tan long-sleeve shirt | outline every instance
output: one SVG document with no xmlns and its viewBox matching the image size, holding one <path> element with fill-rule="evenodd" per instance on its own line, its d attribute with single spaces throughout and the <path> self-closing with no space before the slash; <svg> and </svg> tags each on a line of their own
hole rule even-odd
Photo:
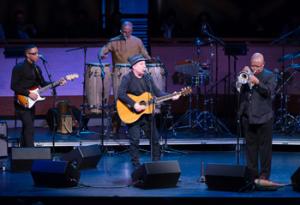
<svg viewBox="0 0 300 205">
<path fill-rule="evenodd" d="M 103 57 L 106 55 L 110 52 L 112 53 L 112 58 L 113 64 L 128 63 L 128 58 L 134 55 L 138 54 L 142 54 L 146 59 L 150 59 L 151 58 L 148 53 L 144 46 L 142 41 L 138 37 L 132 36 L 126 40 L 120 35 L 116 37 L 111 39 L 110 40 L 107 44 L 103 46 L 99 53 L 99 57 Z"/>
</svg>

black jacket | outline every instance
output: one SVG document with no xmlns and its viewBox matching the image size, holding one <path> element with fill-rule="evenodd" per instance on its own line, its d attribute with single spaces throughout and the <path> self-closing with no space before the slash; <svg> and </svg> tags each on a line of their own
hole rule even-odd
<svg viewBox="0 0 300 205">
<path fill-rule="evenodd" d="M 276 80 L 275 76 L 272 71 L 265 68 L 262 72 L 256 75 L 260 82 L 259 84 L 252 87 L 252 90 L 247 83 L 241 87 L 240 96 L 239 116 L 248 118 L 249 124 L 261 124 L 265 123 L 270 120 L 273 116 L 272 102 L 274 94 L 275 94 Z"/>
<path fill-rule="evenodd" d="M 29 94 L 29 89 L 33 87 L 35 87 L 44 86 L 48 84 L 43 77 L 41 69 L 36 65 L 30 63 L 26 60 L 24 60 L 24 62 L 17 64 L 13 69 L 11 79 L 11 88 L 15 93 L 16 94 L 28 96 Z"/>
</svg>

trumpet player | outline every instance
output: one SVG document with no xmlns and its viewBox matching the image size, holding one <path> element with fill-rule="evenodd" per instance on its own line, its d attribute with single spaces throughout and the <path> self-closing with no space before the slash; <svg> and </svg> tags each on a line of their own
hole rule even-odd
<svg viewBox="0 0 300 205">
<path fill-rule="evenodd" d="M 254 179 L 258 178 L 268 180 L 270 176 L 271 170 L 272 148 L 272 129 L 273 119 L 272 100 L 272 96 L 275 92 L 276 82 L 275 76 L 272 71 L 264 68 L 265 64 L 264 57 L 261 53 L 254 53 L 250 60 L 250 67 L 246 66 L 242 69 L 236 83 L 238 92 L 240 93 L 240 97 L 239 112 L 238 112 L 246 142 L 246 155 L 247 167 L 249 168 Z"/>
</svg>

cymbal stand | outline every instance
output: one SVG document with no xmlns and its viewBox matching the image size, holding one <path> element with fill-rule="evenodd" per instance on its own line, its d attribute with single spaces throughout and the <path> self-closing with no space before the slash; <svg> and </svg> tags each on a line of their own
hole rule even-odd
<svg viewBox="0 0 300 205">
<path fill-rule="evenodd" d="M 200 112 L 199 107 L 199 99 L 200 93 L 199 82 L 200 84 L 198 77 L 200 76 L 192 76 L 192 82 L 195 77 L 194 81 L 195 80 L 194 84 L 192 83 L 193 86 L 197 87 L 196 100 L 196 105 L 197 105 L 196 109 L 193 109 L 192 106 L 192 95 L 193 94 L 189 95 L 188 109 L 172 126 L 168 129 L 173 131 L 173 135 L 176 135 L 175 129 L 192 128 L 194 127 L 193 122 L 194 124 L 195 118 Z M 200 51 L 201 45 L 201 39 L 196 37 L 195 42 L 197 58 L 198 62 L 200 60 L 200 56 L 201 50 Z M 188 123 L 186 124 L 182 124 L 186 122 Z M 198 66 L 199 68 L 201 67 L 199 66 Z M 201 70 L 197 71 L 200 72 L 200 71 Z"/>
<path fill-rule="evenodd" d="M 276 117 L 274 121 L 274 130 L 283 133 L 287 134 L 291 134 L 296 131 L 298 125 L 298 121 L 294 116 L 289 113 L 287 108 L 288 98 L 286 87 L 287 84 L 297 72 L 298 71 L 293 71 L 293 72 L 285 81 L 284 76 L 284 72 L 279 73 L 281 74 L 282 83 L 279 87 L 275 92 L 275 96 L 276 95 L 280 93 L 280 107 L 276 112 Z"/>
<path fill-rule="evenodd" d="M 193 126 L 193 119 L 196 115 L 195 113 L 199 111 L 197 110 L 192 108 L 192 95 L 189 95 L 188 102 L 188 110 L 167 130 L 172 131 L 173 135 L 177 136 L 176 129 L 192 128 Z"/>
</svg>

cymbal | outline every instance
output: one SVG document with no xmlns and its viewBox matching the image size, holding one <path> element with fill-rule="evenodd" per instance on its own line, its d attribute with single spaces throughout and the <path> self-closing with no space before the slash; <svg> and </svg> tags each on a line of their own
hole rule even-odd
<svg viewBox="0 0 300 205">
<path fill-rule="evenodd" d="M 296 58 L 299 58 L 300 56 L 300 51 L 292 53 L 290 53 L 285 55 L 278 59 L 278 62 L 283 62 L 288 60 L 292 60 Z"/>
<path fill-rule="evenodd" d="M 290 64 L 286 67 L 289 68 L 295 69 L 300 71 L 300 64 Z"/>
</svg>

